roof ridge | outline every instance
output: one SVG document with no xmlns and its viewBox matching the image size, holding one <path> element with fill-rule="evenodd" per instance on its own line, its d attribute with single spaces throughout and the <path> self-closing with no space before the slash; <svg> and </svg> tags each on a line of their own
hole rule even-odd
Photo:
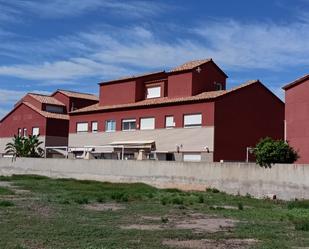
<svg viewBox="0 0 309 249">
<path fill-rule="evenodd" d="M 309 74 L 306 74 L 289 83 L 282 87 L 282 89 L 286 90 L 296 85 L 301 83 L 306 80 L 309 79 Z"/>
<path fill-rule="evenodd" d="M 69 90 L 63 89 L 57 89 L 56 92 L 59 91 L 69 92 L 74 93 L 82 94 L 86 95 L 97 96 L 95 94 L 82 92 L 78 91 Z"/>
</svg>

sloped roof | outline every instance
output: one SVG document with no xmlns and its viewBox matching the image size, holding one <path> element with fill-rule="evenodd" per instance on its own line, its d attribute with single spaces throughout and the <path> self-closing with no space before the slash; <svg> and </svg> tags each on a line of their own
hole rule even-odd
<svg viewBox="0 0 309 249">
<path fill-rule="evenodd" d="M 99 99 L 96 95 L 92 94 L 78 92 L 74 91 L 58 89 L 53 95 L 57 92 L 59 92 L 69 97 L 83 99 L 98 101 L 99 101 Z"/>
<path fill-rule="evenodd" d="M 161 74 L 166 72 L 164 71 L 159 71 L 155 72 L 151 72 L 139 74 L 127 76 L 122 77 L 108 81 L 105 81 L 98 84 L 100 85 L 108 83 L 112 83 L 115 82 L 128 80 L 133 79 L 131 80 L 136 79 L 142 77 L 149 76 L 157 74 Z"/>
<path fill-rule="evenodd" d="M 170 70 L 170 72 L 175 72 L 187 70 L 191 70 L 198 67 L 199 66 L 208 62 L 212 61 L 212 59 L 208 58 L 210 59 L 196 60 L 190 61 L 176 67 Z"/>
<path fill-rule="evenodd" d="M 309 74 L 307 74 L 303 76 L 288 84 L 283 87 L 281 87 L 285 90 L 287 90 L 305 81 L 305 80 L 309 80 Z"/>
<path fill-rule="evenodd" d="M 23 102 L 19 105 L 23 104 L 27 106 L 44 117 L 47 118 L 58 119 L 69 120 L 69 115 L 63 114 L 54 113 L 43 111 L 37 108 L 28 102 Z"/>
<path fill-rule="evenodd" d="M 25 101 L 20 101 L 13 109 L 0 120 L 0 124 L 4 120 L 19 107 L 22 105 L 25 105 L 42 116 L 46 118 L 57 119 L 65 120 L 69 120 L 69 115 L 65 114 L 52 113 L 44 111 L 41 110 L 34 106 L 30 103 Z"/>
<path fill-rule="evenodd" d="M 251 80 L 229 90 L 225 90 L 215 91 L 204 92 L 194 96 L 182 97 L 174 98 L 164 97 L 160 98 L 148 99 L 133 103 L 113 105 L 107 106 L 100 106 L 99 103 L 77 110 L 71 112 L 72 114 L 79 113 L 92 112 L 109 110 L 125 108 L 141 107 L 148 106 L 154 106 L 158 105 L 182 103 L 198 101 L 205 100 L 212 100 L 220 96 L 236 91 L 240 89 L 256 83 L 261 83 L 257 80 Z"/>
<path fill-rule="evenodd" d="M 65 106 L 66 105 L 53 97 L 47 95 L 32 93 L 30 93 L 26 95 L 30 96 L 35 99 L 39 102 L 44 104 L 48 104 L 61 106 Z"/>
</svg>

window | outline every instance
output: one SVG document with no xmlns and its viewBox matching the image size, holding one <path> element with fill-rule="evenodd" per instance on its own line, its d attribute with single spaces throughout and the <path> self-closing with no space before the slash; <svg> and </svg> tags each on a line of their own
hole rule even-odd
<svg viewBox="0 0 309 249">
<path fill-rule="evenodd" d="M 126 120 L 122 120 L 122 130 L 125 131 L 135 130 L 136 128 L 136 119 L 124 119 Z"/>
<path fill-rule="evenodd" d="M 63 107 L 61 106 L 47 105 L 46 106 L 46 110 L 47 112 L 58 113 L 63 113 Z"/>
<path fill-rule="evenodd" d="M 24 128 L 23 131 L 23 136 L 26 137 L 27 135 L 27 128 Z"/>
<path fill-rule="evenodd" d="M 174 116 L 166 116 L 165 119 L 165 128 L 173 128 L 175 127 Z"/>
<path fill-rule="evenodd" d="M 214 85 L 215 83 L 215 89 L 218 90 L 222 90 L 223 88 L 221 83 L 216 83 L 215 81 Z"/>
<path fill-rule="evenodd" d="M 146 130 L 155 129 L 155 118 L 141 118 L 140 121 L 140 129 L 142 130 Z"/>
<path fill-rule="evenodd" d="M 192 114 L 188 115 L 184 115 L 184 127 L 188 128 L 189 127 L 201 127 L 202 125 L 202 114 Z"/>
<path fill-rule="evenodd" d="M 116 131 L 116 121 L 114 120 L 107 120 L 105 124 L 105 131 L 108 132 L 112 132 Z"/>
<path fill-rule="evenodd" d="M 32 130 L 32 135 L 35 136 L 33 135 L 38 136 L 40 132 L 38 127 L 33 127 Z"/>
<path fill-rule="evenodd" d="M 201 161 L 201 154 L 199 153 L 186 153 L 184 154 L 183 155 L 183 161 L 199 162 Z"/>
<path fill-rule="evenodd" d="M 22 129 L 20 128 L 18 128 L 18 136 L 22 136 Z"/>
<path fill-rule="evenodd" d="M 151 98 L 156 98 L 161 97 L 161 86 L 157 86 L 155 87 L 148 87 L 147 90 L 146 98 L 148 99 Z"/>
<path fill-rule="evenodd" d="M 92 133 L 97 133 L 98 131 L 98 122 L 96 121 L 92 122 L 91 125 Z"/>
<path fill-rule="evenodd" d="M 84 123 L 77 123 L 77 133 L 88 132 L 88 123 L 86 122 L 82 122 Z"/>
</svg>

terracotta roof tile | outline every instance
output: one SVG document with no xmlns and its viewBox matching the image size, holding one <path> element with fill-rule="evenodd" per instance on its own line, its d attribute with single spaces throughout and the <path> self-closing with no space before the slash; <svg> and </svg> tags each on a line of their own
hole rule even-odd
<svg viewBox="0 0 309 249">
<path fill-rule="evenodd" d="M 66 105 L 53 97 L 46 95 L 39 94 L 33 93 L 29 93 L 28 95 L 35 99 L 39 102 L 44 104 L 48 104 L 61 106 L 65 106 Z"/>
<path fill-rule="evenodd" d="M 19 104 L 24 104 L 35 111 L 40 114 L 44 117 L 47 118 L 58 119 L 69 120 L 69 115 L 65 114 L 52 113 L 50 112 L 43 111 L 37 108 L 28 102 L 22 102 Z"/>
<path fill-rule="evenodd" d="M 307 74 L 303 76 L 288 84 L 283 87 L 284 90 L 286 90 L 303 82 L 304 81 L 309 79 L 309 74 Z"/>
<path fill-rule="evenodd" d="M 153 75 L 158 74 L 165 73 L 165 71 L 159 71 L 155 72 L 151 72 L 139 74 L 127 76 L 122 77 L 108 81 L 103 82 L 99 84 L 104 84 L 114 82 L 125 80 L 135 79 L 141 77 Z"/>
<path fill-rule="evenodd" d="M 78 92 L 66 90 L 63 90 L 59 89 L 55 92 L 59 92 L 69 97 L 76 98 L 92 100 L 97 101 L 100 99 L 96 96 L 97 95 L 91 94 Z"/>
<path fill-rule="evenodd" d="M 196 60 L 187 62 L 170 70 L 170 72 L 176 72 L 180 71 L 189 70 L 193 69 L 199 66 L 208 62 L 212 61 L 212 59 L 205 59 L 203 60 Z"/>
<path fill-rule="evenodd" d="M 115 105 L 105 106 L 100 106 L 99 103 L 71 112 L 72 114 L 77 113 L 91 112 L 109 110 L 124 108 L 140 107 L 147 106 L 152 106 L 166 104 L 174 103 L 174 104 L 178 103 L 193 102 L 191 101 L 209 100 L 214 99 L 225 94 L 233 92 L 250 85 L 259 82 L 258 80 L 250 80 L 245 83 L 238 86 L 229 90 L 214 91 L 204 92 L 200 94 L 193 96 L 174 98 L 170 98 L 166 97 L 160 98 L 149 99 L 133 103 Z"/>
</svg>

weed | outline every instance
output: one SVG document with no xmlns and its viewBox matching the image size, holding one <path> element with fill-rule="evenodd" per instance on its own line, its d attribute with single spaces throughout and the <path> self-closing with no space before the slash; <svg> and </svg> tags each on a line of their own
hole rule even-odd
<svg viewBox="0 0 309 249">
<path fill-rule="evenodd" d="M 242 210 L 240 211 L 244 210 L 244 207 L 242 203 L 240 203 L 242 202 L 238 203 L 238 210 Z"/>
<path fill-rule="evenodd" d="M 78 198 L 74 200 L 77 204 L 88 204 L 89 202 L 88 198 L 82 197 L 80 198 Z"/>
<path fill-rule="evenodd" d="M 206 192 L 211 193 L 220 193 L 220 191 L 218 189 L 214 188 L 206 188 Z"/>
<path fill-rule="evenodd" d="M 4 187 L 0 187 L 0 195 L 14 195 L 15 194 L 14 191 L 13 191 L 9 189 Z"/>
<path fill-rule="evenodd" d="M 161 217 L 161 222 L 164 223 L 168 223 L 169 221 L 170 220 L 166 217 Z"/>
<path fill-rule="evenodd" d="M 204 201 L 204 196 L 203 195 L 199 195 L 198 198 L 198 202 L 200 203 L 204 203 L 205 199 Z"/>
<path fill-rule="evenodd" d="M 167 197 L 163 197 L 161 200 L 161 204 L 163 205 L 167 205 L 168 203 L 168 198 Z"/>
<path fill-rule="evenodd" d="M 105 197 L 99 196 L 101 197 L 97 197 L 96 201 L 100 203 L 102 203 L 106 202 L 106 201 Z"/>
<path fill-rule="evenodd" d="M 14 206 L 14 203 L 6 200 L 0 200 L 0 207 L 7 207 Z"/>
<path fill-rule="evenodd" d="M 174 198 L 173 197 L 172 202 L 173 204 L 182 205 L 183 205 L 184 201 L 185 200 L 181 197 L 178 196 Z"/>
<path fill-rule="evenodd" d="M 295 229 L 301 231 L 309 231 L 309 219 L 297 219 L 293 221 L 294 225 L 295 225 Z"/>
<path fill-rule="evenodd" d="M 288 203 L 288 209 L 300 208 L 305 209 L 309 209 L 309 200 L 304 200 L 298 201 L 300 200 L 294 200 L 296 201 L 292 201 Z"/>
</svg>

